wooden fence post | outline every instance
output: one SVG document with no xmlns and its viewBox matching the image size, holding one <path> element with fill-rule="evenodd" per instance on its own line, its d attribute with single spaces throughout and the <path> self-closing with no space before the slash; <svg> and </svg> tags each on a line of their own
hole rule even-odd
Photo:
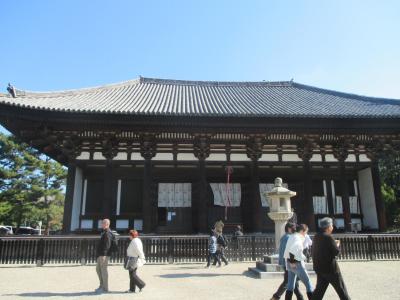
<svg viewBox="0 0 400 300">
<path fill-rule="evenodd" d="M 174 251 L 173 247 L 174 247 L 173 239 L 171 236 L 168 240 L 167 248 L 168 262 L 169 264 L 173 264 L 174 262 L 174 257 L 173 255 Z"/>
<path fill-rule="evenodd" d="M 252 258 L 253 259 L 251 260 L 256 261 L 256 249 L 255 240 L 255 236 L 252 236 L 252 244 L 251 242 L 252 248 L 251 248 L 252 250 L 252 254 L 251 252 Z"/>
<path fill-rule="evenodd" d="M 370 260 L 376 260 L 375 247 L 373 238 L 370 234 L 368 237 L 368 248 L 369 256 Z"/>
<path fill-rule="evenodd" d="M 86 265 L 87 261 L 87 256 L 88 240 L 86 239 L 82 239 L 84 240 L 80 240 L 80 259 L 81 265 Z"/>
<path fill-rule="evenodd" d="M 44 265 L 44 255 L 45 241 L 42 237 L 38 242 L 38 245 L 36 257 L 36 266 L 38 266 L 39 267 Z"/>
</svg>

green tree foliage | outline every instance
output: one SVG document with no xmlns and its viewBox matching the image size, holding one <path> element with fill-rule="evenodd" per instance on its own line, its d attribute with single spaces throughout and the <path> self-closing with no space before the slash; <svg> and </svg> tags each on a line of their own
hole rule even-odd
<svg viewBox="0 0 400 300">
<path fill-rule="evenodd" d="M 62 223 L 63 205 L 64 198 L 63 191 L 65 185 L 66 171 L 60 164 L 43 155 L 28 145 L 20 142 L 14 137 L 0 134 L 0 223 L 20 226 L 25 219 L 31 224 L 41 220 L 45 226 L 45 230 L 61 228 Z"/>
<path fill-rule="evenodd" d="M 390 226 L 395 228 L 400 229 L 400 155 L 398 152 L 390 151 L 386 151 L 380 160 L 380 170 L 382 185 L 382 195 L 385 202 L 388 224 Z"/>
</svg>

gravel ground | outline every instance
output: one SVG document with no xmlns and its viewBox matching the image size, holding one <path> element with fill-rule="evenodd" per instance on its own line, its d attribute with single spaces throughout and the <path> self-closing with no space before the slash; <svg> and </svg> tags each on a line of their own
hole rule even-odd
<svg viewBox="0 0 400 300">
<path fill-rule="evenodd" d="M 140 275 L 147 285 L 140 294 L 124 294 L 128 286 L 128 273 L 119 266 L 109 266 L 109 281 L 110 293 L 98 295 L 93 292 L 98 285 L 98 281 L 94 266 L 66 266 L 56 265 L 40 267 L 24 266 L 12 266 L 0 265 L 0 299 L 131 299 L 180 299 L 191 300 L 200 299 L 204 300 L 213 299 L 269 299 L 280 283 L 281 279 L 256 279 L 247 270 L 249 266 L 254 266 L 254 263 L 232 263 L 226 267 L 206 269 L 199 264 L 161 265 L 146 265 L 140 269 Z M 340 266 L 350 294 L 353 300 L 400 299 L 399 287 L 400 269 L 400 261 L 390 262 L 341 262 Z M 338 299 L 333 289 L 329 287 L 324 299 Z M 316 277 L 311 279 L 315 285 Z M 303 284 L 301 291 L 305 292 Z"/>
</svg>

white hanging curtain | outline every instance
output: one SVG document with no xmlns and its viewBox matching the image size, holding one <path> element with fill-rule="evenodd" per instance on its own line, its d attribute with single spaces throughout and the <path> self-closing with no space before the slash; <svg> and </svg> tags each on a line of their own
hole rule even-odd
<svg viewBox="0 0 400 300">
<path fill-rule="evenodd" d="M 349 199 L 350 209 L 350 213 L 356 214 L 360 213 L 360 211 L 358 203 L 358 197 L 356 196 L 350 196 Z"/>
<path fill-rule="evenodd" d="M 191 183 L 158 183 L 158 207 L 191 207 Z"/>
<path fill-rule="evenodd" d="M 342 198 L 341 196 L 336 196 L 335 210 L 335 214 L 341 214 L 343 213 Z"/>
<path fill-rule="evenodd" d="M 259 186 L 260 195 L 262 206 L 263 207 L 269 207 L 268 201 L 268 197 L 264 194 L 267 192 L 270 192 L 274 187 L 274 183 L 260 183 Z M 288 188 L 288 187 L 287 183 L 283 183 L 282 186 L 286 188 Z"/>
<path fill-rule="evenodd" d="M 313 201 L 314 213 L 317 214 L 327 214 L 328 212 L 327 201 L 325 196 L 313 196 Z"/>
<path fill-rule="evenodd" d="M 227 189 L 227 184 L 225 183 L 210 183 L 211 188 L 213 192 L 214 198 L 214 205 L 220 206 L 235 207 L 239 207 L 241 202 L 241 187 L 240 183 L 232 183 L 228 185 L 228 192 Z M 229 200 L 228 202 L 227 191 L 229 195 Z"/>
</svg>

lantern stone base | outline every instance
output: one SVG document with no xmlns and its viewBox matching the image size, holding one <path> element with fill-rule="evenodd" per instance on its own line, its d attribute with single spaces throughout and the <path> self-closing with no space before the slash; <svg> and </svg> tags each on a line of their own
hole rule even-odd
<svg viewBox="0 0 400 300">
<path fill-rule="evenodd" d="M 284 270 L 282 268 L 278 263 L 278 259 L 279 259 L 278 255 L 276 255 L 266 256 L 268 255 L 264 256 L 264 260 L 256 262 L 256 268 L 250 267 L 248 270 L 252 273 L 258 278 L 263 279 L 272 278 L 283 277 Z M 315 274 L 312 263 L 306 263 L 306 268 L 310 276 L 314 276 Z"/>
</svg>

